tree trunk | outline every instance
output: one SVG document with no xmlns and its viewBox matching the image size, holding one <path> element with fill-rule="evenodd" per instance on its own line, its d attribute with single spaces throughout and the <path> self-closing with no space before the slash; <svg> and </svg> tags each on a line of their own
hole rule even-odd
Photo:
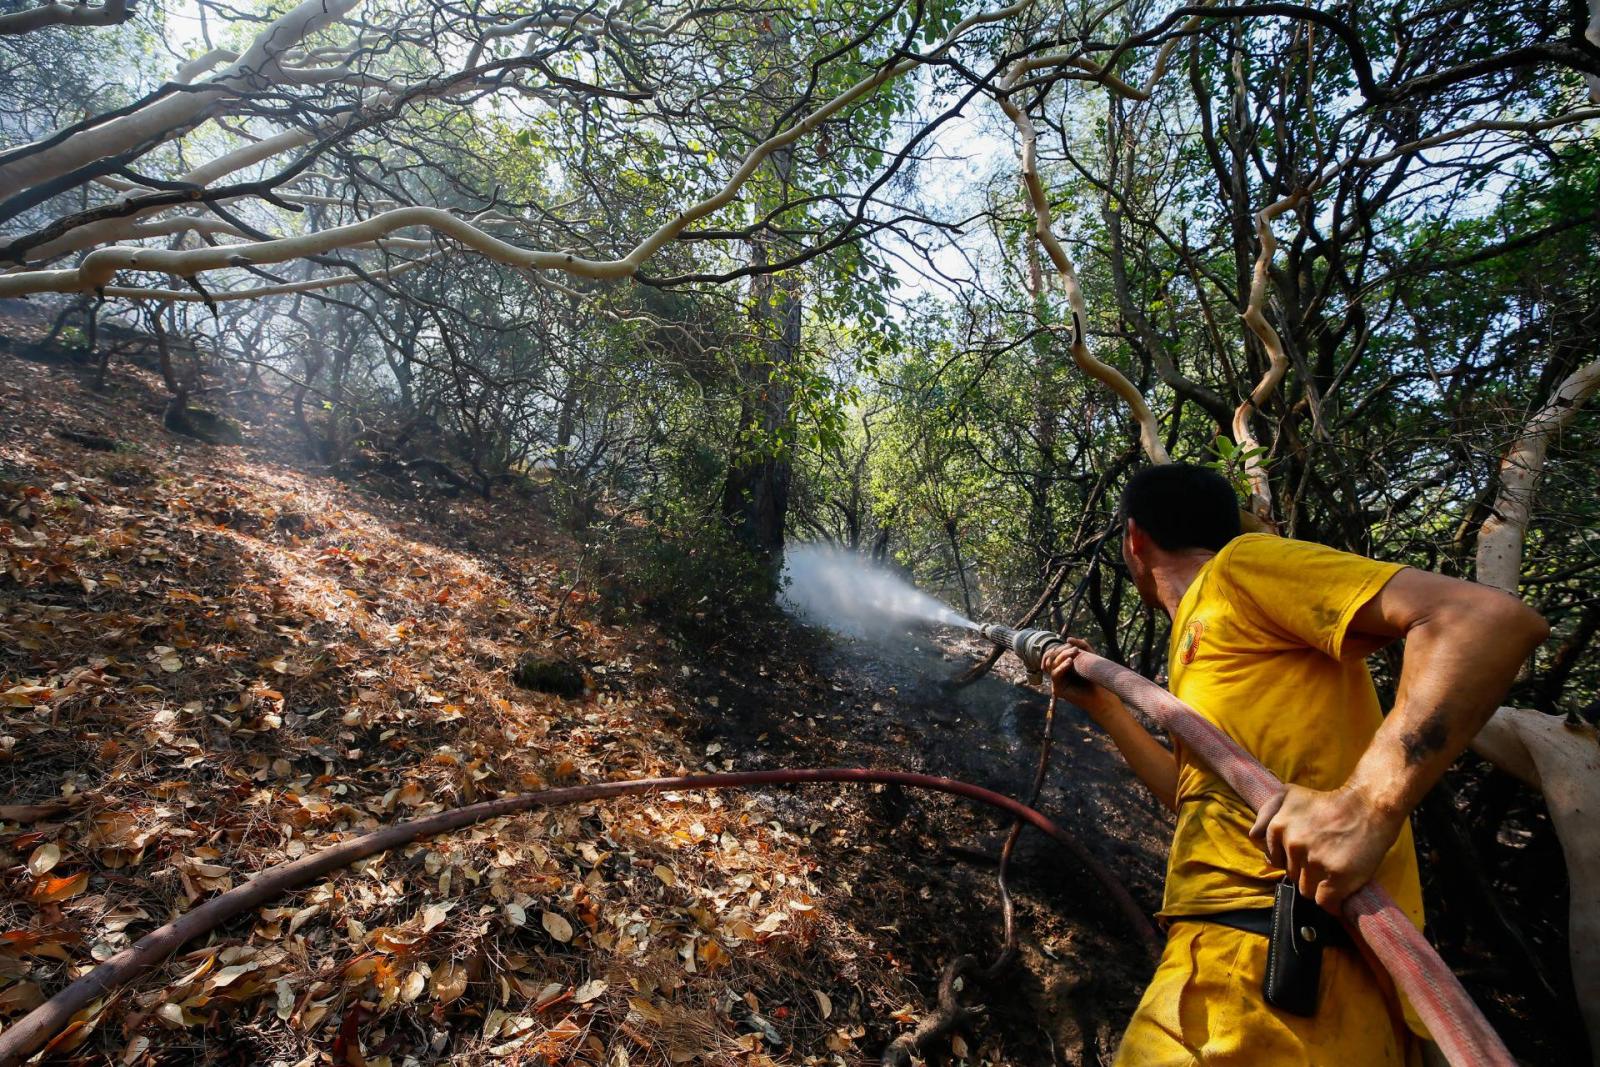
<svg viewBox="0 0 1600 1067">
<path fill-rule="evenodd" d="M 741 446 L 727 473 L 722 496 L 722 511 L 738 541 L 774 568 L 780 563 L 784 542 L 792 469 L 793 436 L 790 371 L 800 355 L 802 302 L 799 293 L 799 277 L 792 271 L 781 275 L 759 274 L 751 279 L 752 313 L 761 354 L 747 367 L 756 381 L 742 397 L 740 416 Z M 768 157 L 782 190 L 788 187 L 793 152 L 785 146 Z M 768 262 L 767 238 L 759 237 L 752 241 L 752 260 L 759 265 Z"/>
</svg>

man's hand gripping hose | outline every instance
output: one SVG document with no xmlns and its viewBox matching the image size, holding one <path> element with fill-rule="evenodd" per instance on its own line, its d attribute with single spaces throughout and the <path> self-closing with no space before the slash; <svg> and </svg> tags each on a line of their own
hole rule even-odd
<svg viewBox="0 0 1600 1067">
<path fill-rule="evenodd" d="M 1371 882 L 1346 898 L 1342 915 L 1408 999 L 1453 1067 L 1515 1067 L 1515 1060 L 1449 968 L 1383 888 Z M 1231 738 L 1171 693 L 1127 668 L 1085 650 L 1072 663 L 1077 675 L 1116 694 L 1124 703 L 1155 720 L 1232 788 L 1254 811 L 1277 801 L 1285 785 Z M 1011 631 L 1003 627 L 986 627 L 983 632 L 994 641 L 1016 650 L 1032 670 L 1050 643 L 1047 631 Z"/>
</svg>

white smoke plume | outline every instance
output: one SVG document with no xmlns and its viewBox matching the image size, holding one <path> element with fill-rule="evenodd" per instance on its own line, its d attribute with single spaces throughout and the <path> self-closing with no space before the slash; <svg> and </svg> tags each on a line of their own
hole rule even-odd
<svg viewBox="0 0 1600 1067">
<path fill-rule="evenodd" d="M 935 598 L 919 590 L 899 576 L 853 552 L 823 545 L 807 544 L 790 547 L 785 554 L 783 598 L 793 612 L 810 622 L 857 637 L 885 637 L 910 624 L 965 626 L 971 629 L 974 624 Z"/>
</svg>

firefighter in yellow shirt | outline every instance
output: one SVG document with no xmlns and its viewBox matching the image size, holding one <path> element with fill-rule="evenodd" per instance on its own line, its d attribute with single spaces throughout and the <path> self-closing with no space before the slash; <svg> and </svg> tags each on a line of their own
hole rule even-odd
<svg viewBox="0 0 1600 1067">
<path fill-rule="evenodd" d="M 1240 532 L 1238 505 L 1229 483 L 1207 468 L 1174 464 L 1146 468 L 1131 479 L 1122 498 L 1123 557 L 1142 598 L 1172 618 L 1168 657 L 1169 689 L 1237 741 L 1287 784 L 1284 792 L 1257 815 L 1177 742 L 1170 752 L 1135 720 L 1112 693 L 1083 683 L 1071 671 L 1079 640 L 1045 658 L 1057 694 L 1082 706 L 1111 737 L 1136 774 L 1177 816 L 1160 916 L 1168 926 L 1166 950 L 1118 1048 L 1117 1067 L 1188 1067 L 1192 1065 L 1402 1065 L 1417 1060 L 1423 1028 L 1355 949 L 1333 916 L 1344 897 L 1370 880 L 1382 884 L 1420 928 L 1424 912 L 1408 814 L 1496 708 L 1525 657 L 1549 632 L 1544 620 L 1518 600 L 1493 589 L 1289 539 Z M 1274 900 L 1296 908 L 1293 926 L 1321 944 L 1305 1001 L 1286 1010 L 1264 992 Z M 1398 637 L 1407 640 L 1394 706 L 1384 716 L 1364 659 Z"/>
</svg>

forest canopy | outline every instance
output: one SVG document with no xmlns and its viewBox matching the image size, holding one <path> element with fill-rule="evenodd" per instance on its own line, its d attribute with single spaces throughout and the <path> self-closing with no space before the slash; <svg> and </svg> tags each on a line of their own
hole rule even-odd
<svg viewBox="0 0 1600 1067">
<path fill-rule="evenodd" d="M 1470 575 L 1507 446 L 1568 378 L 1595 358 L 1600 30 L 1574 3 L 1257 5 L 860 3 L 543 5 L 521 10 L 340 0 L 242 7 L 198 4 L 44 6 L 1 16 L 0 294 L 57 302 L 63 330 L 128 322 L 183 343 L 163 371 L 180 412 L 210 388 L 207 366 L 229 362 L 287 398 L 311 446 L 335 469 L 384 455 L 481 494 L 527 473 L 554 480 L 575 521 L 599 538 L 647 535 L 668 590 L 698 598 L 708 577 L 743 570 L 758 594 L 786 538 L 833 541 L 892 558 L 972 611 L 1016 611 L 1068 564 L 1096 560 L 1117 483 L 1136 463 L 1173 457 L 1214 464 L 1236 479 L 1246 508 L 1282 533 Z M 1600 666 L 1582 653 L 1600 624 L 1600 605 L 1584 592 L 1596 566 L 1593 460 L 1582 418 L 1554 441 L 1525 555 L 1512 569 L 1561 637 L 1525 681 L 1527 700 L 1547 710 L 1592 708 Z M 1113 571 L 1093 565 L 1051 600 L 1057 623 L 1091 618 L 1111 650 L 1154 670 L 1156 626 Z"/>
</svg>

